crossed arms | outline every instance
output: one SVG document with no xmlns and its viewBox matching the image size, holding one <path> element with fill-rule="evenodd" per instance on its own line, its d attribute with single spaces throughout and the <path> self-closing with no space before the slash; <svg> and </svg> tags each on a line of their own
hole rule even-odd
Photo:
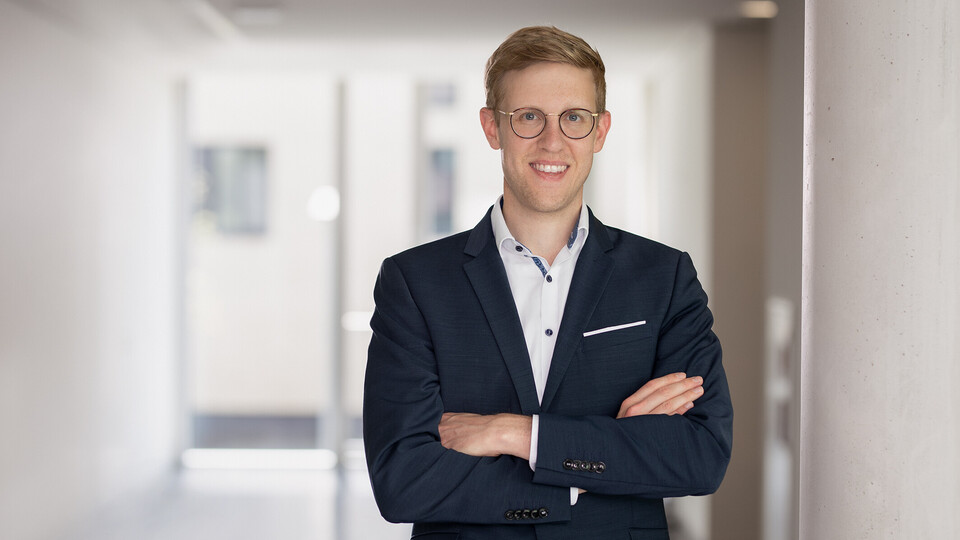
<svg viewBox="0 0 960 540">
<path fill-rule="evenodd" d="M 443 414 L 438 428 L 441 444 L 446 448 L 474 456 L 488 456 L 511 455 L 526 460 L 530 458 L 532 419 L 528 416 L 506 413 L 491 415 L 480 415 L 472 413 L 448 413 Z M 687 377 L 685 373 L 679 372 L 651 380 L 622 402 L 617 419 L 650 414 L 682 415 L 693 407 L 693 402 L 703 394 L 702 377 Z"/>
</svg>

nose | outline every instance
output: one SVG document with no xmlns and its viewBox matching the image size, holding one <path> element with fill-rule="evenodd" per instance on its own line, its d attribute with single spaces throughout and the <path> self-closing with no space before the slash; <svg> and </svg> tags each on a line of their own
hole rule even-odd
<svg viewBox="0 0 960 540">
<path fill-rule="evenodd" d="M 558 151 L 562 148 L 564 136 L 560 128 L 559 122 L 553 117 L 548 117 L 544 129 L 538 138 L 539 146 L 545 150 L 554 151 Z"/>
</svg>

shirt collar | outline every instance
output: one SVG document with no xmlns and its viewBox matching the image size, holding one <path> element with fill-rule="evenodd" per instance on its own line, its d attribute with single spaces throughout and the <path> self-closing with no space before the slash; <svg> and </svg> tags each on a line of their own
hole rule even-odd
<svg viewBox="0 0 960 540">
<path fill-rule="evenodd" d="M 512 244 L 519 244 L 509 230 L 504 217 L 502 209 L 502 195 L 494 205 L 491 214 L 491 219 L 492 227 L 496 243 L 502 249 L 504 246 L 504 242 L 508 241 Z M 567 248 L 572 250 L 576 246 L 582 246 L 588 236 L 589 230 L 589 216 L 586 204 L 581 204 L 580 216 L 577 224 L 571 232 L 569 240 L 567 244 Z"/>
</svg>

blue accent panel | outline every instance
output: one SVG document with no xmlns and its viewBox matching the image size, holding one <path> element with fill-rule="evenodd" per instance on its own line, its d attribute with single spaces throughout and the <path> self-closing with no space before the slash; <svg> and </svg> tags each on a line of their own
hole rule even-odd
<svg viewBox="0 0 960 540">
<path fill-rule="evenodd" d="M 547 274 L 547 270 L 541 261 L 539 257 L 533 257 L 532 259 L 543 275 L 546 276 Z"/>
</svg>

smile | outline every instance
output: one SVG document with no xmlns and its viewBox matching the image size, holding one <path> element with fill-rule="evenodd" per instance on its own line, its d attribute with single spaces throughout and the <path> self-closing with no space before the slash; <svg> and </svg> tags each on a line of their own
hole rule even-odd
<svg viewBox="0 0 960 540">
<path fill-rule="evenodd" d="M 552 174 L 564 172 L 568 167 L 567 165 L 548 165 L 536 163 L 533 163 L 532 166 L 536 171 L 547 173 L 552 173 Z"/>
</svg>

